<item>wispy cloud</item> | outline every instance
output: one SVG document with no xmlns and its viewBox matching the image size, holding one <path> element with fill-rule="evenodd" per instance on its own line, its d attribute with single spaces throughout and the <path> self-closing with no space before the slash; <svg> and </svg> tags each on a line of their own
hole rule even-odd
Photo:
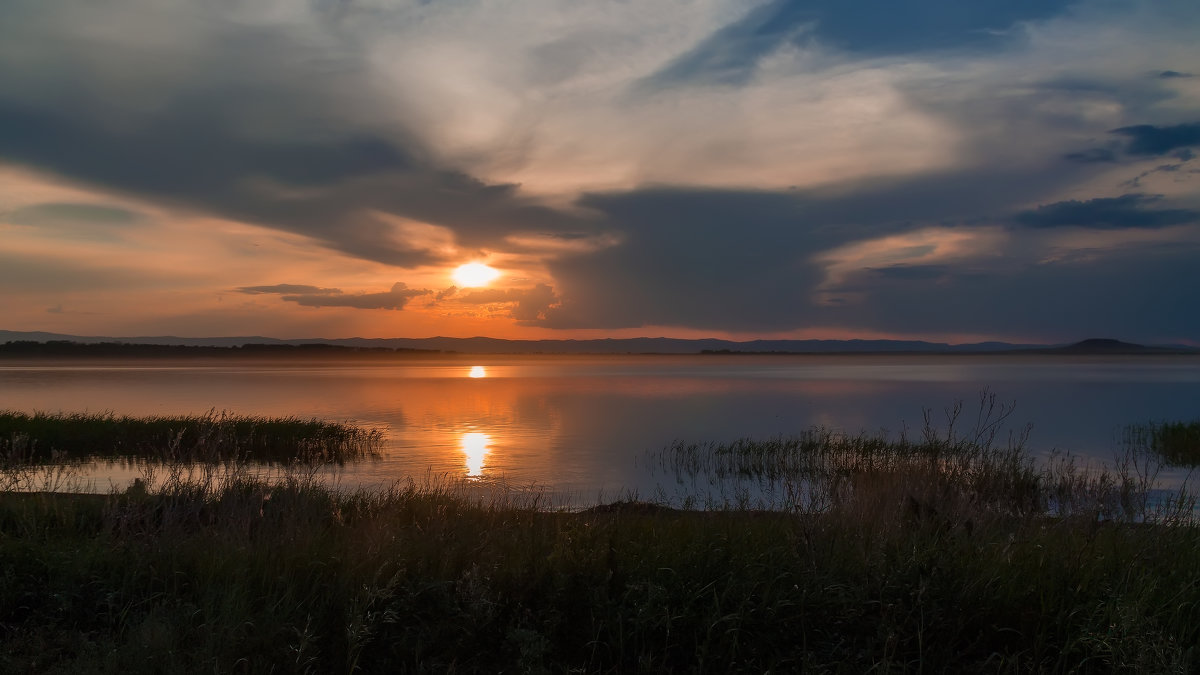
<svg viewBox="0 0 1200 675">
<path fill-rule="evenodd" d="M 279 294 L 282 300 L 309 307 L 344 307 L 360 309 L 402 310 L 411 298 L 433 293 L 426 289 L 409 289 L 404 282 L 396 282 L 389 291 L 381 292 L 345 293 L 337 288 L 322 288 L 308 285 L 280 284 L 270 286 L 242 287 L 236 291 L 247 294 Z"/>
<path fill-rule="evenodd" d="M 235 289 L 237 292 L 254 295 L 259 294 L 291 294 L 320 295 L 338 295 L 342 294 L 342 290 L 335 288 L 323 288 L 311 285 L 291 284 L 274 284 L 276 285 L 242 287 Z"/>
</svg>

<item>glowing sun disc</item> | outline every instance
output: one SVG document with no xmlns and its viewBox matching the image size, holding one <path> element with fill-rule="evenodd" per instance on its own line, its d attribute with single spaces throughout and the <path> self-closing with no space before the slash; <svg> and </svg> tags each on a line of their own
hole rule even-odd
<svg viewBox="0 0 1200 675">
<path fill-rule="evenodd" d="M 474 287 L 485 286 L 501 275 L 499 271 L 487 265 L 477 262 L 472 262 L 460 266 L 454 270 L 452 276 L 456 284 L 463 287 Z"/>
</svg>

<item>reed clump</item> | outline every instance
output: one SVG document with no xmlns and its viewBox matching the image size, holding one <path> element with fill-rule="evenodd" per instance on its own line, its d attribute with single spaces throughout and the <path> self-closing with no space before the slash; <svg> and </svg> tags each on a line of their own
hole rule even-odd
<svg viewBox="0 0 1200 675">
<path fill-rule="evenodd" d="M 1200 420 L 1193 421 L 1155 422 L 1126 426 L 1123 432 L 1123 441 L 1125 445 L 1137 448 L 1143 448 L 1157 455 L 1170 465 L 1188 467 L 1200 467 Z"/>
<path fill-rule="evenodd" d="M 133 417 L 102 413 L 60 413 L 0 411 L 0 455 L 12 457 L 10 463 L 20 462 L 41 464 L 97 459 L 117 460 L 128 459 L 197 463 L 250 462 L 269 464 L 301 463 L 338 464 L 366 457 L 375 452 L 382 441 L 382 432 L 349 424 L 293 417 L 248 416 L 212 411 L 202 415 Z"/>
</svg>

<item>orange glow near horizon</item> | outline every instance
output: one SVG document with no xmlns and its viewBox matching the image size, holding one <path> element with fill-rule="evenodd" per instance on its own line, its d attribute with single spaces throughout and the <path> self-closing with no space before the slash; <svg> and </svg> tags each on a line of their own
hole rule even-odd
<svg viewBox="0 0 1200 675">
<path fill-rule="evenodd" d="M 451 275 L 455 283 L 461 287 L 479 287 L 486 286 L 500 276 L 500 272 L 494 268 L 479 262 L 472 262 L 458 266 Z"/>
<path fill-rule="evenodd" d="M 481 432 L 467 432 L 461 436 L 461 446 L 465 456 L 467 472 L 469 477 L 477 477 L 482 475 L 485 458 L 489 451 L 488 446 L 491 440 L 489 435 Z"/>
</svg>

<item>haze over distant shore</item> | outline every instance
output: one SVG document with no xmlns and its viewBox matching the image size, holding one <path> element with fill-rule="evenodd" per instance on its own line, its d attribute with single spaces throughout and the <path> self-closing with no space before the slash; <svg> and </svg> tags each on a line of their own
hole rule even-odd
<svg viewBox="0 0 1200 675">
<path fill-rule="evenodd" d="M 78 336 L 43 332 L 0 331 L 0 355 L 68 355 L 72 353 L 95 355 L 134 354 L 135 351 L 157 352 L 153 349 L 137 350 L 138 346 L 232 349 L 263 354 L 281 354 L 296 351 L 331 353 L 339 348 L 358 352 L 377 351 L 431 352 L 473 354 L 843 354 L 851 353 L 938 354 L 990 354 L 1015 353 L 1072 354 L 1200 354 L 1200 349 L 1184 345 L 1142 345 L 1104 338 L 1095 338 L 1065 345 L 1021 344 L 990 342 L 955 344 L 906 340 L 774 340 L 733 341 L 716 339 L 637 338 L 574 340 L 511 340 L 483 337 L 284 339 L 259 336 L 221 337 L 138 336 L 134 337 Z"/>
</svg>

